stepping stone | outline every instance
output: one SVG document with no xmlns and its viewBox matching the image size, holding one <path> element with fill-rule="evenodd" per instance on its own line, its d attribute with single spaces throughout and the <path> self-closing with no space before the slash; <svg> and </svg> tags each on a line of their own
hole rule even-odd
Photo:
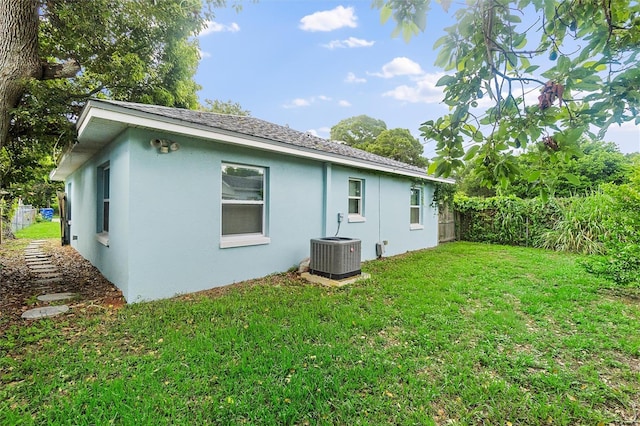
<svg viewBox="0 0 640 426">
<path fill-rule="evenodd" d="M 40 279 L 32 281 L 35 284 L 46 284 L 59 282 L 63 280 L 61 277 L 53 277 L 55 278 L 50 278 Z"/>
<path fill-rule="evenodd" d="M 50 258 L 50 256 L 46 255 L 32 255 L 30 256 L 25 256 L 25 260 L 45 260 Z"/>
<path fill-rule="evenodd" d="M 61 305 L 57 306 L 48 306 L 36 308 L 26 311 L 22 314 L 22 318 L 29 319 L 36 319 L 55 316 L 68 311 L 70 308 L 66 305 Z"/>
<path fill-rule="evenodd" d="M 28 265 L 30 269 L 34 270 L 49 269 L 57 269 L 54 265 L 50 264 L 43 264 L 39 265 Z"/>
<path fill-rule="evenodd" d="M 46 265 L 50 265 L 51 263 L 49 260 L 45 259 L 36 259 L 34 260 L 27 260 L 26 262 L 29 266 Z"/>
<path fill-rule="evenodd" d="M 37 300 L 46 302 L 64 300 L 71 299 L 77 296 L 78 295 L 76 293 L 66 292 L 63 293 L 57 293 L 41 295 L 36 298 L 39 299 Z"/>
<path fill-rule="evenodd" d="M 55 273 L 59 273 L 58 269 L 54 267 L 45 267 L 43 268 L 41 267 L 36 269 L 30 268 L 31 272 L 37 274 L 43 274 L 48 273 L 50 274 Z"/>
<path fill-rule="evenodd" d="M 36 272 L 38 278 L 62 278 L 60 273 L 49 272 L 47 271 L 43 271 L 41 272 Z"/>
</svg>

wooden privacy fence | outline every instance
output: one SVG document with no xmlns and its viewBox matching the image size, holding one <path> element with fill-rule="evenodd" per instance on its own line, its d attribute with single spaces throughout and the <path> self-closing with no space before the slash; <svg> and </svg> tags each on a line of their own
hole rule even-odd
<svg viewBox="0 0 640 426">
<path fill-rule="evenodd" d="M 456 236 L 455 213 L 452 207 L 448 205 L 444 205 L 439 207 L 438 228 L 438 242 L 440 243 L 452 241 L 456 240 Z"/>
</svg>

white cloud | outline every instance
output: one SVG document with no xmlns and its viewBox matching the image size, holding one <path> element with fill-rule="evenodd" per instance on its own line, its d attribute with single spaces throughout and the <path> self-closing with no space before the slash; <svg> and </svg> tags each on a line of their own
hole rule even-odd
<svg viewBox="0 0 640 426">
<path fill-rule="evenodd" d="M 436 82 L 445 74 L 441 73 L 436 73 L 434 74 L 425 74 L 415 80 L 414 85 L 401 85 L 390 91 L 383 93 L 383 96 L 387 97 L 391 97 L 397 100 L 415 103 L 436 103 L 441 102 L 444 97 L 443 88 L 441 87 L 436 87 Z"/>
<path fill-rule="evenodd" d="M 347 27 L 353 28 L 357 27 L 357 18 L 354 13 L 354 7 L 347 7 L 339 6 L 334 9 L 325 11 L 316 12 L 310 15 L 304 16 L 300 21 L 299 28 L 305 31 L 309 31 L 313 32 L 320 31 L 326 32 L 335 30 L 340 28 Z"/>
<path fill-rule="evenodd" d="M 315 129 L 311 129 L 307 130 L 307 133 L 317 137 L 328 138 L 330 133 L 330 128 L 328 127 L 320 127 L 322 128 Z"/>
<path fill-rule="evenodd" d="M 288 103 L 283 105 L 283 107 L 288 109 L 293 108 L 305 107 L 309 106 L 317 101 L 323 101 L 327 102 L 332 100 L 332 98 L 324 95 L 320 95 L 318 96 L 312 96 L 308 98 L 297 98 Z"/>
<path fill-rule="evenodd" d="M 344 107 L 350 107 L 351 105 L 351 103 L 346 100 L 340 100 L 338 103 L 339 106 Z"/>
<path fill-rule="evenodd" d="M 205 27 L 199 34 L 199 36 L 204 36 L 212 33 L 223 32 L 232 32 L 232 33 L 240 31 L 240 28 L 238 24 L 234 22 L 227 25 L 212 21 L 207 21 Z"/>
<path fill-rule="evenodd" d="M 422 75 L 424 72 L 419 64 L 406 57 L 396 57 L 391 61 L 384 65 L 381 73 L 370 73 L 372 75 L 384 78 L 391 78 L 396 76 L 411 75 Z"/>
<path fill-rule="evenodd" d="M 321 45 L 331 50 L 337 48 L 351 48 L 366 47 L 370 47 L 374 45 L 376 41 L 370 41 L 353 37 L 349 37 L 348 39 L 342 40 L 333 40 L 327 44 Z"/>
<path fill-rule="evenodd" d="M 347 75 L 347 76 L 344 81 L 348 83 L 365 83 L 367 80 L 364 78 L 360 78 L 356 76 L 353 72 L 349 72 Z"/>
<path fill-rule="evenodd" d="M 309 106 L 311 103 L 309 100 L 301 98 L 297 98 L 288 103 L 283 105 L 284 108 L 296 108 Z"/>
</svg>

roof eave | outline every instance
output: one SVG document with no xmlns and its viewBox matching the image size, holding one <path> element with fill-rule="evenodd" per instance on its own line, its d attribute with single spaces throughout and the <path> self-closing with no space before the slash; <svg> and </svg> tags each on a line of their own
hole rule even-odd
<svg viewBox="0 0 640 426">
<path fill-rule="evenodd" d="M 438 178 L 419 171 L 410 170 L 326 152 L 303 148 L 287 143 L 210 127 L 185 121 L 94 100 L 89 100 L 82 112 L 76 125 L 78 130 L 78 144 L 74 145 L 61 159 L 57 167 L 51 174 L 52 180 L 63 180 L 101 149 L 113 140 L 122 130 L 122 126 L 129 128 L 143 128 L 207 140 L 214 140 L 224 143 L 326 162 L 409 177 L 444 183 L 454 183 L 452 179 Z M 92 123 L 98 120 L 120 124 L 114 127 L 113 135 L 106 135 L 99 141 L 87 139 L 87 135 Z"/>
</svg>

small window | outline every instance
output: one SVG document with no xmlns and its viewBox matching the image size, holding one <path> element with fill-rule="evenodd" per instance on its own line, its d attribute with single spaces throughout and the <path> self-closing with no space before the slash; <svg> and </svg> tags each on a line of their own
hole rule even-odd
<svg viewBox="0 0 640 426">
<path fill-rule="evenodd" d="M 348 211 L 349 216 L 354 217 L 364 217 L 363 200 L 363 180 L 350 178 L 349 181 Z"/>
<path fill-rule="evenodd" d="M 422 193 L 421 189 L 416 187 L 412 187 L 410 195 L 410 225 L 412 229 L 422 229 Z"/>
<path fill-rule="evenodd" d="M 97 185 L 98 208 L 97 213 L 97 226 L 98 240 L 103 244 L 108 246 L 108 235 L 110 227 L 110 170 L 109 163 L 106 164 L 98 168 Z"/>
<path fill-rule="evenodd" d="M 266 168 L 231 164 L 222 164 L 222 200 L 221 231 L 223 239 L 222 247 L 231 247 L 243 245 L 265 244 L 269 242 L 265 236 L 266 232 L 265 219 L 265 182 Z"/>
</svg>

